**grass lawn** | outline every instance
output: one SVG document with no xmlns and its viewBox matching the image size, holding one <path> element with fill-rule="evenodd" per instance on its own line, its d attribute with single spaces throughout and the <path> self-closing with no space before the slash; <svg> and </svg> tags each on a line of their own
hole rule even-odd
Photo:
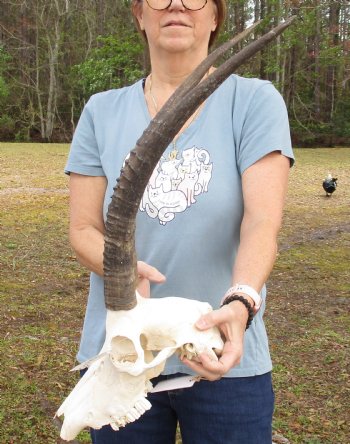
<svg viewBox="0 0 350 444">
<path fill-rule="evenodd" d="M 84 313 L 88 283 L 88 273 L 78 265 L 68 243 L 68 200 L 67 179 L 62 173 L 68 150 L 68 145 L 42 144 L 14 144 L 0 143 L 0 391 L 0 444 L 59 444 L 59 421 L 53 419 L 55 411 L 77 381 L 78 375 L 69 373 L 74 364 Z M 297 164 L 291 171 L 284 225 L 280 237 L 278 259 L 268 284 L 269 292 L 266 321 L 275 368 L 273 373 L 276 393 L 275 430 L 289 439 L 292 444 L 349 444 L 349 408 L 350 402 L 349 363 L 350 241 L 350 148 L 295 149 Z M 329 171 L 338 177 L 338 190 L 328 199 L 322 189 L 322 180 Z M 89 443 L 87 432 L 82 432 L 76 442 Z"/>
</svg>

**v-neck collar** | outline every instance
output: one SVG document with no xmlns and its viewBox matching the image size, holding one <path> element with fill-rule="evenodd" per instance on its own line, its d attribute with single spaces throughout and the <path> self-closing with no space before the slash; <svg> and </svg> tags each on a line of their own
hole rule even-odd
<svg viewBox="0 0 350 444">
<path fill-rule="evenodd" d="M 202 109 L 198 115 L 195 119 L 178 137 L 175 144 L 181 143 L 180 142 L 185 136 L 190 137 L 202 124 L 208 111 L 208 107 L 212 98 L 215 93 L 215 91 L 212 95 L 207 98 Z M 146 79 L 144 78 L 138 81 L 138 90 L 140 102 L 145 119 L 146 126 L 147 124 L 148 126 L 152 119 L 148 108 L 143 86 Z"/>
</svg>

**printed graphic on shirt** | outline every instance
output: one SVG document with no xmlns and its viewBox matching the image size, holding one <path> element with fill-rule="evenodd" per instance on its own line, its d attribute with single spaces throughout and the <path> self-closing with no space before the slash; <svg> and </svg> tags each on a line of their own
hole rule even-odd
<svg viewBox="0 0 350 444">
<path fill-rule="evenodd" d="M 183 212 L 192 205 L 196 204 L 196 199 L 199 195 L 208 191 L 208 186 L 212 176 L 212 171 L 213 165 L 210 161 L 210 156 L 207 150 L 193 146 L 192 148 L 186 149 L 180 153 L 176 150 L 172 151 L 167 158 L 162 156 L 152 174 L 140 204 L 140 211 L 145 212 L 151 218 L 158 218 L 160 224 L 165 225 L 174 219 L 176 214 Z"/>
</svg>

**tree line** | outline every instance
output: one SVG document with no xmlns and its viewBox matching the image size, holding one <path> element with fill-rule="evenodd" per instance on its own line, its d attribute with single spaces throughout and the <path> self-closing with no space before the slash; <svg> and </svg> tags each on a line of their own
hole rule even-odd
<svg viewBox="0 0 350 444">
<path fill-rule="evenodd" d="M 129 10 L 130 0 L 0 0 L 1 9 L 0 28 L 0 140 L 69 142 L 86 99 L 96 92 L 129 84 L 149 73 L 149 62 L 144 44 L 135 30 Z M 282 94 L 288 107 L 294 144 L 303 146 L 338 145 L 350 145 L 350 2 L 327 0 L 284 1 L 278 0 L 228 0 L 228 14 L 216 46 L 241 31 L 254 21 L 262 20 L 256 32 L 248 40 L 259 36 L 281 21 L 292 15 L 299 17 L 295 24 L 273 43 L 243 67 L 237 74 L 252 77 L 258 77 L 272 81 Z"/>
</svg>

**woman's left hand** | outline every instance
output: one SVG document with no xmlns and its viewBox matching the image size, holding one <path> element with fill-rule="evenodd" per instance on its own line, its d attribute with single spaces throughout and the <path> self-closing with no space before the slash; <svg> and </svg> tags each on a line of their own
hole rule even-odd
<svg viewBox="0 0 350 444">
<path fill-rule="evenodd" d="M 215 326 L 219 328 L 223 335 L 225 341 L 222 353 L 218 361 L 214 361 L 206 354 L 200 354 L 197 359 L 201 362 L 190 360 L 184 357 L 183 362 L 200 376 L 212 381 L 219 379 L 240 362 L 243 352 L 243 344 L 244 334 L 248 317 L 247 308 L 239 301 L 234 301 L 229 304 L 224 306 L 205 315 L 201 316 L 195 325 L 200 330 L 205 330 Z"/>
</svg>

